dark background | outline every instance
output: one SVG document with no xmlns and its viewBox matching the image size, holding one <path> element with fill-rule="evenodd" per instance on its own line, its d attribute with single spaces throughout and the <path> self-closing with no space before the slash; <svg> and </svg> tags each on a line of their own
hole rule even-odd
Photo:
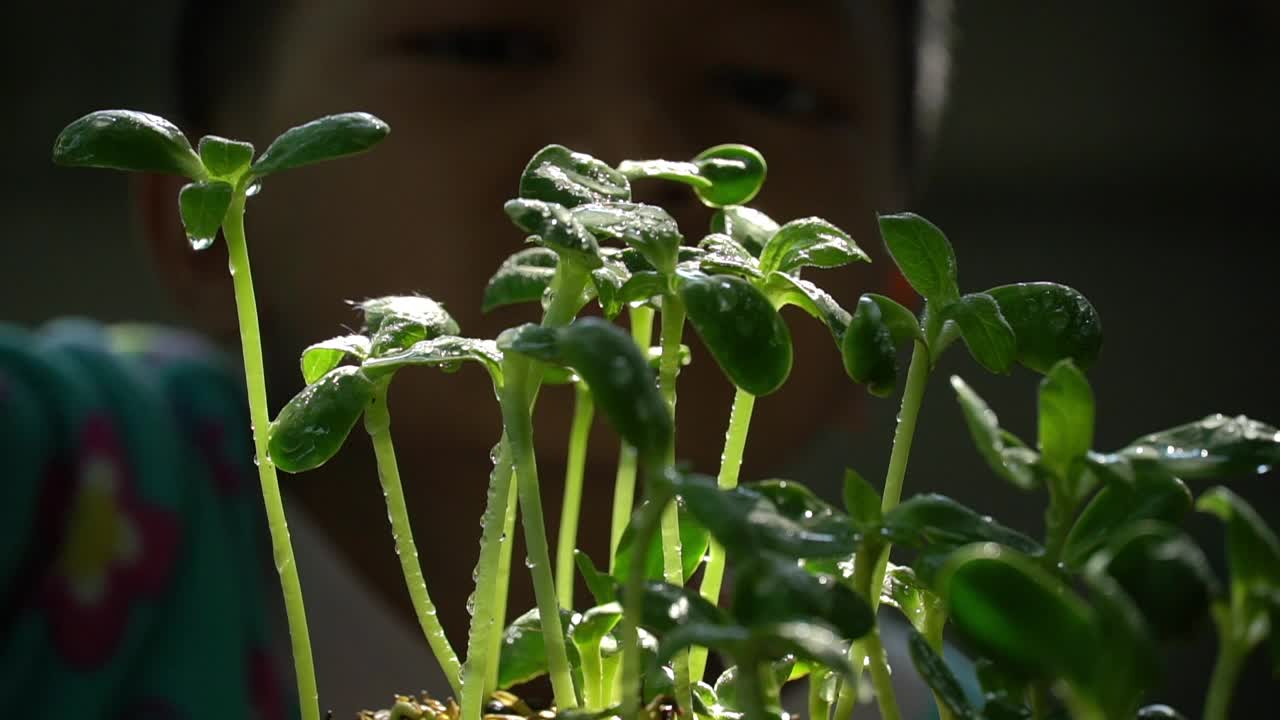
<svg viewBox="0 0 1280 720">
<path fill-rule="evenodd" d="M 968 2 L 958 8 L 951 98 L 925 194 L 914 207 L 946 230 L 959 251 L 962 288 L 976 289 L 1011 281 L 1050 279 L 1080 288 L 1102 313 L 1107 339 L 1102 359 L 1090 375 L 1098 398 L 1098 449 L 1114 448 L 1146 432 L 1219 411 L 1280 421 L 1280 396 L 1271 349 L 1276 328 L 1277 233 L 1271 217 L 1280 163 L 1275 97 L 1280 76 L 1280 3 L 1238 0 L 1223 2 Z M 47 159 L 56 130 L 88 110 L 108 106 L 168 111 L 169 4 L 153 1 L 101 5 L 63 1 L 9 15 L 3 55 L 5 192 L 0 196 L 0 319 L 31 325 L 68 312 L 112 320 L 175 320 L 146 265 L 134 235 L 127 184 L 119 174 L 56 171 Z M 911 467 L 914 487 L 935 486 L 1023 528 L 1038 529 L 1038 496 L 1021 496 L 994 481 L 970 445 L 945 376 L 960 371 L 1019 435 L 1034 437 L 1034 376 L 1023 371 L 1004 379 L 978 373 L 962 351 L 946 357 L 926 400 Z M 883 472 L 895 401 L 877 401 L 872 410 L 885 430 L 854 450 L 854 461 L 869 478 Z M 1243 478 L 1235 485 L 1273 525 L 1280 524 L 1280 494 L 1272 477 Z M 1174 679 L 1160 698 L 1196 713 L 1206 679 L 1200 672 Z M 1236 701 L 1240 712 L 1274 687 L 1258 654 Z M 1212 657 L 1212 631 L 1203 627 L 1194 644 L 1174 651 L 1180 662 Z M 1191 525 L 1220 569 L 1219 527 L 1196 517 Z"/>
</svg>

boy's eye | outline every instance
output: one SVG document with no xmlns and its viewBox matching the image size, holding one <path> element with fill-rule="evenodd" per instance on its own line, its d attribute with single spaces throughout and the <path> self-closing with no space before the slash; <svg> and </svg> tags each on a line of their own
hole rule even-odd
<svg viewBox="0 0 1280 720">
<path fill-rule="evenodd" d="M 797 81 L 783 73 L 766 69 L 743 66 L 720 66 L 708 72 L 708 84 L 712 92 L 745 105 L 754 110 L 787 121 L 815 125 L 838 125 L 848 120 L 846 114 L 838 101 L 815 88 Z"/>
<path fill-rule="evenodd" d="M 530 67 L 544 64 L 555 60 L 558 52 L 552 39 L 547 34 L 533 29 L 506 25 L 463 26 L 407 33 L 396 38 L 393 45 L 397 50 L 420 57 L 463 64 L 497 66 L 507 65 Z"/>
</svg>

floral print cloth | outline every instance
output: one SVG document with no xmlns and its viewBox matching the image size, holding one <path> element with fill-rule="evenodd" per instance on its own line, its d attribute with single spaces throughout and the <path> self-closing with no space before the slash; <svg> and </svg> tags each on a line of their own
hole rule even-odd
<svg viewBox="0 0 1280 720">
<path fill-rule="evenodd" d="M 35 333 L 0 324 L 0 629 L 0 715 L 149 720 L 277 719 L 295 716 L 294 702 L 285 703 L 266 612 L 267 582 L 258 551 L 261 505 L 254 477 L 243 390 L 231 365 L 211 346 L 180 332 L 137 326 L 108 327 L 85 321 L 58 321 Z"/>
</svg>

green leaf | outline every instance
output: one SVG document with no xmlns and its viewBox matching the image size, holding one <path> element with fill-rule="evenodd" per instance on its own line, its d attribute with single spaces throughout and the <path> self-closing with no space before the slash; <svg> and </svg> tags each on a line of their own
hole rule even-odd
<svg viewBox="0 0 1280 720">
<path fill-rule="evenodd" d="M 418 342 L 435 338 L 444 335 L 457 335 L 460 331 L 456 322 L 440 303 L 428 297 L 413 295 L 375 298 L 356 303 L 356 307 L 363 313 L 365 320 L 365 333 L 371 337 L 370 356 L 374 357 L 401 352 Z"/>
<path fill-rule="evenodd" d="M 792 362 L 792 348 L 790 334 L 784 321 L 765 295 L 748 281 L 730 275 L 712 276 L 690 273 L 680 275 L 678 288 L 690 322 L 728 378 L 740 389 L 757 396 L 768 395 L 781 387 L 790 373 Z"/>
<path fill-rule="evenodd" d="M 1173 524 L 1180 522 L 1192 506 L 1192 496 L 1183 482 L 1161 467 L 1148 463 L 1142 463 L 1130 466 L 1125 462 L 1126 469 L 1133 474 L 1133 484 L 1110 483 L 1098 492 L 1076 519 L 1064 544 L 1063 557 L 1068 566 L 1077 568 L 1083 566 L 1090 556 L 1110 539 L 1127 527 L 1145 520 L 1159 520 Z"/>
<path fill-rule="evenodd" d="M 992 297 L 984 293 L 975 293 L 964 296 L 947 307 L 943 313 L 945 318 L 954 321 L 973 358 L 988 371 L 999 374 L 1007 374 L 1012 367 L 1016 354 L 1016 341 L 1013 330 L 1003 316 L 998 305 Z"/>
<path fill-rule="evenodd" d="M 198 147 L 199 156 L 207 171 L 214 176 L 232 181 L 238 180 L 251 163 L 255 149 L 251 143 L 233 140 L 213 135 L 206 135 L 199 140 Z"/>
<path fill-rule="evenodd" d="M 731 665 L 722 672 L 715 682 L 714 689 L 720 704 L 726 708 L 733 710 L 739 709 L 738 690 L 738 681 L 737 676 L 739 669 L 737 665 Z M 769 670 L 772 674 L 774 682 L 780 687 L 794 678 L 793 673 L 798 664 L 793 657 L 787 656 L 768 663 Z M 726 720 L 734 715 L 726 715 Z"/>
<path fill-rule="evenodd" d="M 554 251 L 545 247 L 530 247 L 517 252 L 507 258 L 489 280 L 484 293 L 481 310 L 487 312 L 496 308 L 520 303 L 540 301 L 550 285 L 555 274 L 558 258 Z"/>
<path fill-rule="evenodd" d="M 846 467 L 843 484 L 843 497 L 846 510 L 854 526 L 861 532 L 866 533 L 879 526 L 882 520 L 881 504 L 882 500 L 879 492 L 861 475 L 852 469 Z"/>
<path fill-rule="evenodd" d="M 504 203 L 504 210 L 516 226 L 534 236 L 529 239 L 552 250 L 560 257 L 589 270 L 601 266 L 600 248 L 594 236 L 563 206 L 553 203 L 528 199 L 514 199 Z"/>
<path fill-rule="evenodd" d="M 832 296 L 811 282 L 787 273 L 770 272 L 760 288 L 776 307 L 796 305 L 826 325 L 839 347 L 851 321 L 851 316 Z"/>
<path fill-rule="evenodd" d="M 752 643 L 757 647 L 760 654 L 767 658 L 785 658 L 789 657 L 821 665 L 837 672 L 848 682 L 856 682 L 848 656 L 848 643 L 827 624 L 801 620 L 777 623 L 752 627 Z M 789 673 L 783 682 L 791 679 L 793 674 Z"/>
<path fill-rule="evenodd" d="M 896 384 L 897 374 L 897 352 L 890 329 L 883 321 L 879 305 L 864 295 L 859 301 L 842 339 L 841 348 L 844 367 L 850 378 L 858 383 L 867 385 L 872 394 L 883 397 L 891 394 Z"/>
<path fill-rule="evenodd" d="M 885 513 L 883 520 L 884 534 L 892 543 L 924 550 L 940 548 L 946 549 L 955 548 L 977 542 L 994 542 L 1029 555 L 1039 555 L 1044 551 L 1034 540 L 1019 532 L 998 523 L 988 516 L 984 516 L 949 498 L 938 494 L 925 494 L 912 497 Z"/>
<path fill-rule="evenodd" d="M 93 112 L 78 119 L 64 128 L 55 141 L 52 156 L 55 163 L 60 165 L 175 174 L 197 180 L 206 179 L 207 172 L 187 139 L 177 127 L 162 117 L 130 110 L 106 110 Z"/>
<path fill-rule="evenodd" d="M 678 249 L 683 239 L 675 220 L 664 210 L 657 206 L 626 202 L 583 204 L 572 209 L 571 214 L 586 229 L 599 238 L 610 238 L 619 239 L 638 251 L 657 271 L 669 275 L 675 271 Z"/>
<path fill-rule="evenodd" d="M 732 610 L 735 621 L 750 627 L 793 621 L 820 621 L 828 624 L 845 638 L 856 639 L 870 630 L 874 623 L 874 616 L 866 600 L 849 587 L 830 576 L 814 574 L 798 566 L 794 559 L 772 552 L 763 552 L 752 555 L 737 557 Z"/>
<path fill-rule="evenodd" d="M 895 345 L 899 346 L 907 344 L 917 340 L 924 341 L 924 336 L 920 321 L 911 311 L 899 303 L 886 296 L 874 293 L 866 293 L 860 297 L 872 299 L 879 308 L 882 322 L 888 327 Z"/>
<path fill-rule="evenodd" d="M 630 180 L 653 178 L 669 180 L 679 182 L 694 188 L 708 189 L 712 187 L 712 181 L 700 174 L 699 166 L 692 162 L 657 160 L 623 160 L 616 169 Z"/>
<path fill-rule="evenodd" d="M 754 489 L 743 487 L 720 489 L 714 478 L 690 474 L 681 476 L 675 482 L 677 490 L 686 503 L 688 509 L 732 555 L 747 556 L 760 551 L 771 551 L 795 558 L 845 558 L 858 548 L 857 536 L 847 531 L 823 532 L 808 529 L 781 513 L 773 503 Z"/>
<path fill-rule="evenodd" d="M 586 316 L 562 328 L 545 328 L 528 324 L 504 332 L 498 339 L 499 349 L 523 353 L 541 360 L 571 367 L 588 384 L 595 403 L 622 438 L 636 449 L 643 458 L 658 458 L 665 454 L 672 440 L 673 424 L 669 410 L 657 387 L 656 375 L 628 333 L 604 320 Z"/>
<path fill-rule="evenodd" d="M 768 241 L 760 254 L 760 268 L 765 274 L 773 271 L 790 272 L 808 266 L 827 268 L 838 267 L 855 261 L 870 262 L 869 256 L 856 245 L 849 235 L 827 221 L 817 217 L 809 217 L 786 222 Z"/>
<path fill-rule="evenodd" d="M 452 335 L 444 335 L 415 343 L 404 350 L 368 359 L 363 364 L 363 368 L 372 377 L 408 366 L 439 366 L 447 372 L 457 371 L 463 361 L 475 361 L 481 363 L 493 379 L 496 387 L 501 385 L 503 379 L 501 366 L 502 354 L 495 341 L 460 337 Z"/>
<path fill-rule="evenodd" d="M 568 633 L 580 649 L 600 643 L 603 638 L 614 629 L 622 617 L 622 606 L 616 602 L 609 602 L 589 609 L 579 615 L 574 615 L 568 626 Z"/>
<path fill-rule="evenodd" d="M 923 632 L 930 617 L 936 617 L 945 611 L 942 600 L 925 585 L 923 581 L 911 567 L 898 565 L 889 562 L 880 591 L 880 599 L 882 603 L 897 608 L 917 631 Z"/>
<path fill-rule="evenodd" d="M 390 132 L 389 126 L 379 118 L 365 112 L 350 112 L 323 117 L 289 129 L 276 138 L 267 149 L 251 166 L 250 171 L 257 176 L 264 176 L 284 170 L 364 152 L 383 140 Z"/>
<path fill-rule="evenodd" d="M 633 273 L 630 277 L 619 289 L 617 295 L 618 301 L 622 303 L 631 303 L 649 300 L 662 295 L 667 289 L 667 279 L 656 271 L 640 271 Z"/>
<path fill-rule="evenodd" d="M 849 544 L 859 543 L 860 535 L 846 515 L 815 495 L 811 490 L 798 482 L 776 479 L 750 483 L 748 487 L 766 497 L 781 514 L 808 531 L 846 539 Z"/>
<path fill-rule="evenodd" d="M 688 512 L 683 502 L 677 500 L 683 574 L 683 579 L 687 581 L 701 565 L 709 543 L 710 533 L 697 519 Z M 619 541 L 612 574 L 617 578 L 624 579 L 628 577 L 635 550 L 632 546 L 635 539 L 634 526 L 628 525 Z M 646 578 L 657 580 L 664 578 L 663 547 L 661 535 L 655 533 L 645 554 Z"/>
<path fill-rule="evenodd" d="M 349 355 L 362 361 L 370 352 L 370 341 L 366 336 L 353 334 L 331 338 L 311 345 L 304 349 L 300 357 L 301 371 L 305 383 L 311 384 L 336 367 Z"/>
<path fill-rule="evenodd" d="M 1091 677 L 1102 643 L 1092 610 L 1072 591 L 1025 556 L 993 543 L 981 543 L 957 550 L 939 573 L 939 591 L 947 604 L 951 621 L 982 654 L 1036 676 L 1046 678 L 1063 677 L 1075 682 L 1086 681 Z"/>
<path fill-rule="evenodd" d="M 981 398 L 958 376 L 952 376 L 951 382 L 956 393 L 972 438 L 980 453 L 994 472 L 1019 488 L 1026 490 L 1032 489 L 1038 485 L 1038 476 L 1035 469 L 1038 458 L 1035 453 L 1018 444 L 1011 446 L 1006 441 L 1007 434 L 999 428 L 997 416 Z"/>
<path fill-rule="evenodd" d="M 580 549 L 574 549 L 574 560 L 589 590 L 597 604 L 602 605 L 614 602 L 617 597 L 617 588 L 615 580 L 607 574 L 599 571 L 588 555 Z"/>
<path fill-rule="evenodd" d="M 959 298 L 956 259 L 951 245 L 941 230 L 922 217 L 912 213 L 880 215 L 878 221 L 885 244 L 906 280 L 919 295 L 944 307 Z"/>
<path fill-rule="evenodd" d="M 212 243 L 232 202 L 233 190 L 230 184 L 220 181 L 198 181 L 184 185 L 179 194 L 179 209 L 185 231 L 193 249 L 200 250 L 207 249 Z"/>
<path fill-rule="evenodd" d="M 699 261 L 700 269 L 709 274 L 729 274 L 751 279 L 762 277 L 758 260 L 738 241 L 723 233 L 712 233 L 699 242 L 698 247 L 706 251 Z"/>
<path fill-rule="evenodd" d="M 533 680 L 547 672 L 546 644 L 539 611 L 535 607 L 514 620 L 504 631 L 500 651 L 498 677 L 498 688 L 507 688 Z M 566 645 L 571 666 L 580 667 L 576 646 L 566 632 Z M 566 629 L 570 627 L 573 613 L 561 609 L 561 626 Z"/>
<path fill-rule="evenodd" d="M 1121 717 L 1134 711 L 1145 691 L 1156 683 L 1162 670 L 1162 658 L 1141 613 L 1121 586 L 1105 573 L 1096 570 L 1084 574 L 1083 578 L 1088 589 L 1094 610 L 1099 636 L 1106 640 L 1105 651 L 1098 654 L 1091 678 L 1080 683 L 1085 693 L 1093 697 L 1095 703 L 1103 708 L 1105 717 Z"/>
<path fill-rule="evenodd" d="M 1154 630 L 1163 638 L 1184 636 L 1207 615 L 1210 601 L 1219 593 L 1218 583 L 1202 551 L 1186 534 L 1176 528 L 1157 521 L 1146 521 L 1128 526 L 1101 551 L 1092 556 L 1088 564 L 1088 572 L 1104 572 L 1113 578 L 1134 602 Z"/>
<path fill-rule="evenodd" d="M 985 291 L 997 302 L 1004 317 L 1014 331 L 1017 347 L 1017 361 L 1032 370 L 1045 373 L 1060 360 L 1071 358 L 1081 369 L 1087 369 L 1096 360 L 1102 345 L 1101 321 L 1096 311 L 1085 297 L 1072 288 L 1054 283 L 1036 282 L 1001 286 Z"/>
<path fill-rule="evenodd" d="M 694 646 L 700 646 L 726 653 L 731 656 L 739 655 L 748 645 L 752 639 L 751 631 L 746 628 L 734 625 L 711 625 L 699 623 L 691 623 L 675 627 L 662 638 L 657 659 L 658 663 L 667 663 L 681 651 Z"/>
<path fill-rule="evenodd" d="M 309 470 L 322 465 L 338 452 L 352 428 L 372 399 L 375 384 L 356 366 L 342 366 L 333 369 L 317 381 L 307 386 L 285 405 L 269 428 L 268 453 L 273 463 L 283 471 L 293 473 Z"/>
<path fill-rule="evenodd" d="M 1230 417 L 1216 413 L 1202 420 L 1144 436 L 1119 452 L 1124 456 L 1157 462 L 1176 475 L 1186 479 L 1209 479 L 1267 472 L 1275 463 L 1280 462 L 1280 430 L 1244 416 Z"/>
<path fill-rule="evenodd" d="M 716 211 L 712 216 L 711 231 L 728 235 L 743 246 L 752 255 L 758 257 L 768 241 L 779 229 L 779 224 L 761 211 L 746 206 L 726 206 Z"/>
<path fill-rule="evenodd" d="M 972 719 L 980 717 L 969 702 L 958 679 L 943 659 L 929 644 L 923 635 L 913 629 L 909 632 L 908 647 L 911 660 L 917 672 L 933 692 L 936 699 L 948 708 L 953 717 L 960 719 Z"/>
<path fill-rule="evenodd" d="M 1210 489 L 1196 500 L 1196 510 L 1214 515 L 1226 524 L 1228 563 L 1233 604 L 1243 607 L 1247 616 L 1240 619 L 1240 627 L 1259 625 L 1265 628 L 1264 617 L 1276 609 L 1272 606 L 1280 605 L 1280 542 L 1274 532 L 1248 502 L 1225 487 L 1218 486 Z"/>
<path fill-rule="evenodd" d="M 730 626 L 729 616 L 722 610 L 704 598 L 694 588 L 680 587 L 658 581 L 649 581 L 645 583 L 642 615 L 639 626 L 661 637 L 681 626 L 689 625 L 708 626 Z"/>
<path fill-rule="evenodd" d="M 711 186 L 707 188 L 693 187 L 703 203 L 711 207 L 721 207 L 745 204 L 755 197 L 764 182 L 767 172 L 767 165 L 762 155 L 752 147 L 738 144 L 725 144 L 712 147 L 698 154 L 692 161 L 700 175 L 710 181 Z"/>
<path fill-rule="evenodd" d="M 626 177 L 603 162 L 587 154 L 573 151 L 561 145 L 552 144 L 543 148 L 532 157 L 522 174 L 519 190 L 520 197 L 559 204 L 565 207 L 572 207 L 586 203 L 613 201 L 629 201 L 631 197 L 630 184 Z"/>
<path fill-rule="evenodd" d="M 1039 441 L 1043 462 L 1059 477 L 1066 477 L 1072 464 L 1089 453 L 1093 440 L 1095 410 L 1093 392 L 1085 376 L 1070 359 L 1064 359 L 1049 369 L 1039 385 Z"/>
<path fill-rule="evenodd" d="M 620 293 L 632 276 L 630 272 L 622 261 L 615 256 L 601 256 L 602 266 L 590 271 L 591 285 L 595 292 L 596 297 L 605 317 L 609 319 L 615 318 L 621 311 L 625 305 L 625 301 L 621 300 Z"/>
</svg>

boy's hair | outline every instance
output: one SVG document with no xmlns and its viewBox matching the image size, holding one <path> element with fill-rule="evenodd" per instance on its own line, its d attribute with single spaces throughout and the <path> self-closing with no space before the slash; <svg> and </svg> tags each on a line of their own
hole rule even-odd
<svg viewBox="0 0 1280 720">
<path fill-rule="evenodd" d="M 288 0 L 219 0 L 186 0 L 180 13 L 176 44 L 176 110 L 185 125 L 198 130 L 211 130 L 216 110 L 238 93 L 258 91 L 267 74 L 254 70 L 270 63 L 271 39 L 289 4 Z M 902 142 L 899 155 L 909 177 L 915 178 L 924 163 L 938 128 L 947 95 L 950 60 L 952 0 L 889 0 L 897 33 L 896 51 L 903 79 L 895 99 Z M 206 39 L 238 37 L 243 46 L 229 48 L 211 43 Z"/>
</svg>

